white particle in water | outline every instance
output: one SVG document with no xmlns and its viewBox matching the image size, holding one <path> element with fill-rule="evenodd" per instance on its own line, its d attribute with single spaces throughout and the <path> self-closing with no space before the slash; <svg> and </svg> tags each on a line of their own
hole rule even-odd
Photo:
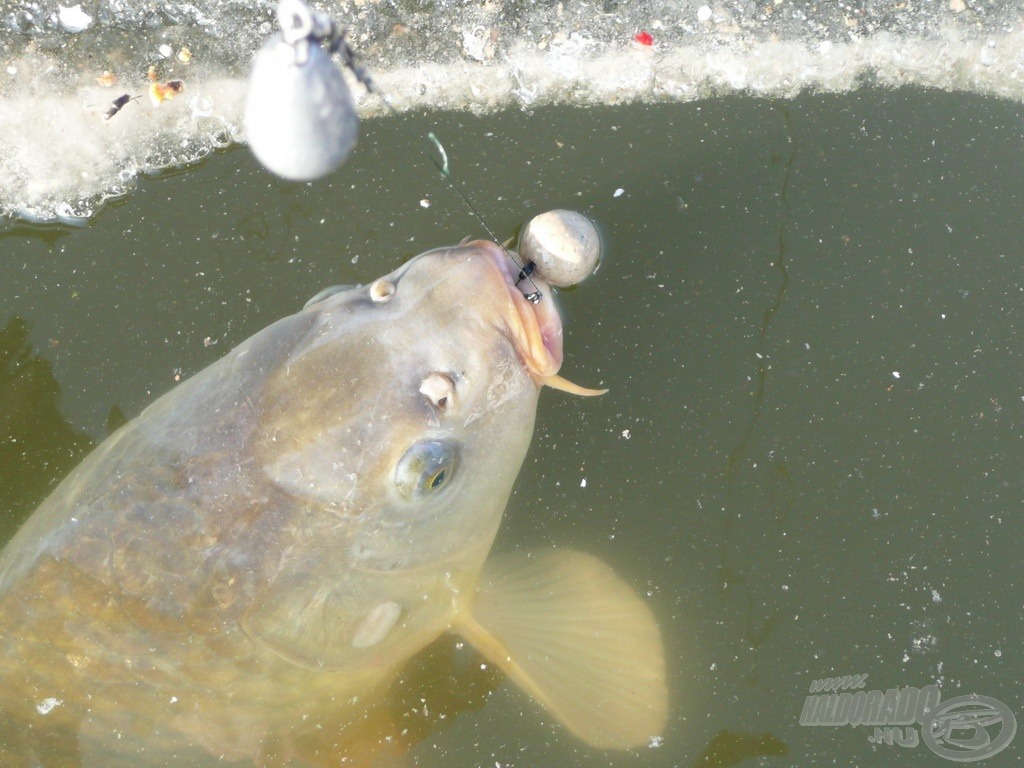
<svg viewBox="0 0 1024 768">
<path fill-rule="evenodd" d="M 943 600 L 940 594 L 934 587 L 931 591 L 932 599 L 933 603 L 939 603 Z"/>
<path fill-rule="evenodd" d="M 648 747 L 653 749 L 656 748 L 661 747 L 664 742 L 664 738 L 661 736 L 651 736 L 649 742 Z"/>
<path fill-rule="evenodd" d="M 899 379 L 901 375 L 899 371 L 892 371 L 892 376 L 897 379 Z"/>
<path fill-rule="evenodd" d="M 613 197 L 617 198 L 621 196 L 626 191 L 622 188 L 618 188 L 613 192 Z"/>
<path fill-rule="evenodd" d="M 587 484 L 587 482 L 586 478 L 582 478 L 581 481 L 580 486 L 581 488 L 585 488 Z"/>
<path fill-rule="evenodd" d="M 697 13 L 698 21 L 705 22 L 711 19 L 713 14 L 712 10 L 708 5 L 703 5 L 698 9 Z"/>
<path fill-rule="evenodd" d="M 62 700 L 53 697 L 49 697 L 39 702 L 36 706 L 37 712 L 41 715 L 45 715 L 52 711 L 56 707 L 62 704 Z"/>
<path fill-rule="evenodd" d="M 1001 658 L 1002 653 L 1000 649 L 995 649 L 994 652 L 994 656 L 997 658 Z"/>
</svg>

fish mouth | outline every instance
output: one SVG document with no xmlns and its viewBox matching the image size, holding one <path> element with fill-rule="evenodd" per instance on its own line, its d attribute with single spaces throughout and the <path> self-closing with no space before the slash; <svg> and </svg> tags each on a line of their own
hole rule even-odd
<svg viewBox="0 0 1024 768">
<path fill-rule="evenodd" d="M 484 252 L 499 272 L 507 288 L 515 313 L 515 321 L 507 317 L 509 336 L 527 370 L 538 384 L 542 384 L 556 375 L 563 361 L 563 331 L 561 319 L 550 286 L 534 273 L 520 282 L 520 266 L 515 263 L 507 250 L 494 242 L 483 240 L 467 242 L 464 247 Z M 527 299 L 520 284 L 530 292 L 537 291 L 542 297 L 534 303 Z"/>
</svg>

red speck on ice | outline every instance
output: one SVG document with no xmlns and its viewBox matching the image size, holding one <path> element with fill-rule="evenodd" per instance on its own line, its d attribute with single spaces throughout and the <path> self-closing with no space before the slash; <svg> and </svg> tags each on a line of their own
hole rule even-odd
<svg viewBox="0 0 1024 768">
<path fill-rule="evenodd" d="M 653 46 L 653 37 L 646 31 L 641 31 L 634 36 L 634 40 L 641 45 L 646 46 Z"/>
</svg>

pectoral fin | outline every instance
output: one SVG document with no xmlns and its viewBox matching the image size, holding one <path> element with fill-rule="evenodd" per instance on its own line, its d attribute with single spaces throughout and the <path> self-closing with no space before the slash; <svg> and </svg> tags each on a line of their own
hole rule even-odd
<svg viewBox="0 0 1024 768">
<path fill-rule="evenodd" d="M 518 554 L 492 557 L 485 566 L 474 600 L 459 613 L 452 627 L 577 736 L 597 748 L 627 748 L 648 743 L 665 725 L 668 707 L 663 650 L 658 626 L 648 606 L 605 564 L 589 555 L 569 550 L 555 550 L 532 555 Z"/>
</svg>

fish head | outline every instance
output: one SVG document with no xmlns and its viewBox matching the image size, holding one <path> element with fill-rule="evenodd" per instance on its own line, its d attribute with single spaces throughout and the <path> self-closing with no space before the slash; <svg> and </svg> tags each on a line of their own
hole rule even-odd
<svg viewBox="0 0 1024 768">
<path fill-rule="evenodd" d="M 259 407 L 263 415 L 254 454 L 281 503 L 268 588 L 246 623 L 249 631 L 283 652 L 310 664 L 346 664 L 355 659 L 350 648 L 374 647 L 383 652 L 396 641 L 421 646 L 442 630 L 455 595 L 472 587 L 488 552 L 531 439 L 539 390 L 558 370 L 562 357 L 562 328 L 552 295 L 541 281 L 542 300 L 533 305 L 516 286 L 518 271 L 502 248 L 484 240 L 423 253 L 369 286 L 340 291 L 308 306 L 309 330 L 266 384 Z M 320 623 L 325 610 L 338 625 L 334 631 L 305 626 Z M 325 639 L 312 646 L 301 639 L 312 634 Z"/>
</svg>

